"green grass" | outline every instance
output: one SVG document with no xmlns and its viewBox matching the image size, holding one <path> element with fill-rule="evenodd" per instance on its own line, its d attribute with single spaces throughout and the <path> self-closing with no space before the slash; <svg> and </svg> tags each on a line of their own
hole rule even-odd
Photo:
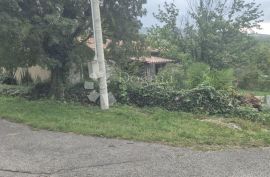
<svg viewBox="0 0 270 177">
<path fill-rule="evenodd" d="M 255 146 L 268 146 L 270 143 L 270 134 L 266 127 L 260 124 L 238 119 L 218 119 L 222 124 L 202 120 L 208 118 L 215 120 L 217 118 L 178 112 L 171 112 L 156 108 L 138 108 L 127 106 L 117 106 L 107 111 L 102 111 L 97 107 L 85 107 L 80 105 L 59 103 L 54 101 L 45 100 L 41 101 L 29 101 L 22 98 L 0 96 L 0 117 L 12 121 L 25 124 L 38 129 L 44 129 L 53 131 L 68 132 L 73 132 L 78 134 L 114 138 L 151 142 L 155 142 L 177 146 L 209 147 L 242 146 L 246 147 Z M 237 130 L 226 127 L 224 124 L 232 122 L 242 127 L 242 130 Z"/>
<path fill-rule="evenodd" d="M 239 90 L 240 93 L 245 94 L 252 94 L 256 96 L 263 96 L 270 95 L 270 91 L 266 92 L 268 91 L 255 91 L 243 90 Z"/>
</svg>

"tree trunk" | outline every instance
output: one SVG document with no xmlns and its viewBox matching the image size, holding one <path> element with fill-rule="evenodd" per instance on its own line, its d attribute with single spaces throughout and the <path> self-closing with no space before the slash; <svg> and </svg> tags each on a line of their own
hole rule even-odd
<svg viewBox="0 0 270 177">
<path fill-rule="evenodd" d="M 64 99 L 64 73 L 63 68 L 62 68 L 58 66 L 54 68 L 51 71 L 51 84 L 50 95 L 52 98 L 59 99 Z"/>
</svg>

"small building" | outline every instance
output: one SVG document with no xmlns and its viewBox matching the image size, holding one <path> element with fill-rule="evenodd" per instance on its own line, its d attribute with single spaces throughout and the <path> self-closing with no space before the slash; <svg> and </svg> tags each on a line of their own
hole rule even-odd
<svg viewBox="0 0 270 177">
<path fill-rule="evenodd" d="M 144 63 L 144 73 L 146 78 L 150 78 L 151 79 L 156 76 L 161 69 L 165 67 L 168 63 L 172 63 L 176 61 L 174 60 L 161 57 L 158 56 L 159 52 L 157 51 L 151 51 L 151 56 L 145 57 L 136 58 L 132 58 L 132 60 L 139 61 Z"/>
<path fill-rule="evenodd" d="M 152 56 L 148 57 L 142 57 L 138 60 L 144 63 L 145 76 L 149 78 L 151 78 L 157 75 L 160 70 L 166 66 L 166 64 L 175 62 L 174 61 L 174 60 L 163 58 L 161 57 Z"/>
</svg>

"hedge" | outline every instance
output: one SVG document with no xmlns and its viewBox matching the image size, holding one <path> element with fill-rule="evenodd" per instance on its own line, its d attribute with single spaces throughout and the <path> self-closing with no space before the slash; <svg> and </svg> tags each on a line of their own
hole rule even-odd
<svg viewBox="0 0 270 177">
<path fill-rule="evenodd" d="M 194 89 L 188 90 L 174 90 L 161 85 L 155 84 L 144 84 L 146 85 L 125 83 L 118 82 L 111 85 L 110 87 L 113 91 L 119 102 L 123 103 L 127 103 L 134 104 L 140 107 L 148 106 L 153 107 L 161 107 L 171 111 L 199 112 L 206 112 L 212 114 L 221 114 L 233 112 L 234 108 L 239 105 L 239 101 L 228 92 L 223 91 L 219 91 L 212 87 L 206 86 L 202 86 Z"/>
</svg>

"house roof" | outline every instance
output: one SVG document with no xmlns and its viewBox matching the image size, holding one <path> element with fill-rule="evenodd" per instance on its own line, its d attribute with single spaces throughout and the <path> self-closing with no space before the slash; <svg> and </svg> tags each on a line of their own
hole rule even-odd
<svg viewBox="0 0 270 177">
<path fill-rule="evenodd" d="M 164 58 L 153 56 L 149 56 L 151 57 L 144 57 L 136 58 L 134 57 L 130 59 L 134 60 L 139 61 L 149 64 L 162 64 L 174 62 L 174 60 Z"/>
<path fill-rule="evenodd" d="M 171 63 L 175 61 L 173 60 L 164 58 L 155 56 L 149 56 L 151 57 L 146 57 L 134 58 L 136 57 L 131 58 L 131 60 L 145 62 L 143 63 L 152 64 L 160 64 Z M 95 50 L 95 39 L 92 37 L 86 41 L 86 45 L 93 50 Z M 108 39 L 107 39 L 105 44 L 103 44 L 103 48 L 105 49 L 109 48 L 108 47 L 112 42 L 112 40 Z M 148 48 L 149 51 L 154 52 L 159 52 L 157 51 L 159 50 L 155 49 Z M 123 41 L 119 41 L 118 45 L 121 46 L 123 45 Z M 80 37 L 79 40 L 80 41 L 81 41 Z"/>
</svg>

